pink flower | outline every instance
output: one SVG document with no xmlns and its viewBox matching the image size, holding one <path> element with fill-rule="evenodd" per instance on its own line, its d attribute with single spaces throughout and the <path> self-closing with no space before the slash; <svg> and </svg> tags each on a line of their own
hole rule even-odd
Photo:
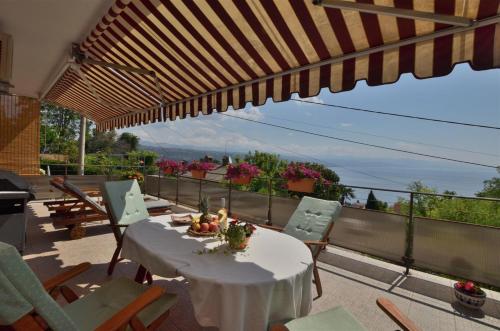
<svg viewBox="0 0 500 331">
<path fill-rule="evenodd" d="M 209 162 L 205 162 L 193 161 L 192 163 L 188 165 L 187 169 L 190 171 L 195 170 L 209 171 L 214 169 L 215 168 L 215 164 Z"/>
<path fill-rule="evenodd" d="M 302 179 L 307 178 L 315 179 L 316 180 L 321 178 L 321 174 L 317 171 L 306 167 L 303 163 L 297 163 L 291 162 L 288 166 L 286 170 L 280 175 L 285 179 L 294 181 Z"/>
<path fill-rule="evenodd" d="M 241 178 L 239 177 L 246 176 L 255 177 L 259 175 L 260 174 L 260 170 L 257 166 L 250 164 L 246 162 L 245 162 L 235 165 L 228 165 L 226 174 L 225 178 L 228 179 Z"/>
</svg>

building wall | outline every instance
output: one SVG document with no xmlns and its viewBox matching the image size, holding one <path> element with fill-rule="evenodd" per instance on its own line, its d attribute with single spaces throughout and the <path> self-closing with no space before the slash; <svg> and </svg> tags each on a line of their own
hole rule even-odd
<svg viewBox="0 0 500 331">
<path fill-rule="evenodd" d="M 0 169 L 7 169 L 23 175 L 34 175 L 39 174 L 40 162 L 39 164 L 40 124 L 40 102 L 36 99 L 20 96 L 0 95 Z"/>
</svg>

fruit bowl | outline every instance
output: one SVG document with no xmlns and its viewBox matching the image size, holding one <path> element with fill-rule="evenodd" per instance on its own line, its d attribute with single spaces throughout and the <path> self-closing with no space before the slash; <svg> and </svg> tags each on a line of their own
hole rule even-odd
<svg viewBox="0 0 500 331">
<path fill-rule="evenodd" d="M 196 231 L 190 228 L 188 228 L 187 233 L 192 236 L 199 237 L 213 237 L 218 235 L 218 232 L 206 232 Z"/>
</svg>

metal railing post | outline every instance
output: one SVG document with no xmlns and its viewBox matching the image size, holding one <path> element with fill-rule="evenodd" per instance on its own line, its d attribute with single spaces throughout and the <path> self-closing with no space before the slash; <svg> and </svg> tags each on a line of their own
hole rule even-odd
<svg viewBox="0 0 500 331">
<path fill-rule="evenodd" d="M 203 180 L 199 179 L 199 188 L 198 205 L 198 212 L 201 212 L 201 199 L 202 185 L 202 181 Z"/>
<path fill-rule="evenodd" d="M 144 182 L 143 184 L 144 194 L 147 194 L 147 188 L 146 190 L 147 186 L 146 184 L 147 180 L 146 165 L 145 159 L 143 159 L 143 172 Z"/>
<path fill-rule="evenodd" d="M 160 199 L 161 182 L 161 169 L 162 168 L 158 167 L 158 189 L 157 198 Z"/>
<path fill-rule="evenodd" d="M 231 209 L 232 193 L 232 181 L 230 178 L 229 182 L 228 191 L 228 216 L 231 216 Z"/>
<path fill-rule="evenodd" d="M 402 259 L 406 268 L 405 273 L 408 276 L 410 267 L 414 264 L 413 253 L 414 229 L 414 194 L 412 191 L 410 194 L 409 211 L 408 220 L 406 230 L 406 245 L 405 254 Z"/>
<path fill-rule="evenodd" d="M 269 178 L 268 183 L 268 206 L 267 219 L 266 224 L 268 225 L 272 225 L 272 178 Z"/>
<path fill-rule="evenodd" d="M 179 172 L 177 172 L 176 177 L 176 195 L 175 200 L 177 206 L 179 202 Z"/>
</svg>

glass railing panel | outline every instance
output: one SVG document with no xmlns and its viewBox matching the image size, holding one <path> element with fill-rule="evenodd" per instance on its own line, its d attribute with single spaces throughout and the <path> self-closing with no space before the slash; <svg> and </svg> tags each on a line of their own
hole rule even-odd
<svg viewBox="0 0 500 331">
<path fill-rule="evenodd" d="M 415 260 L 415 266 L 438 272 L 457 276 L 466 279 L 471 279 L 500 287 L 500 262 L 498 249 L 500 234 L 500 228 L 450 221 L 416 217 L 414 222 L 415 226 L 413 256 Z"/>
<path fill-rule="evenodd" d="M 330 240 L 332 244 L 383 258 L 400 263 L 405 251 L 406 225 L 406 217 L 402 215 L 377 211 L 347 207 L 343 207 L 341 214 L 334 226 Z"/>
</svg>

